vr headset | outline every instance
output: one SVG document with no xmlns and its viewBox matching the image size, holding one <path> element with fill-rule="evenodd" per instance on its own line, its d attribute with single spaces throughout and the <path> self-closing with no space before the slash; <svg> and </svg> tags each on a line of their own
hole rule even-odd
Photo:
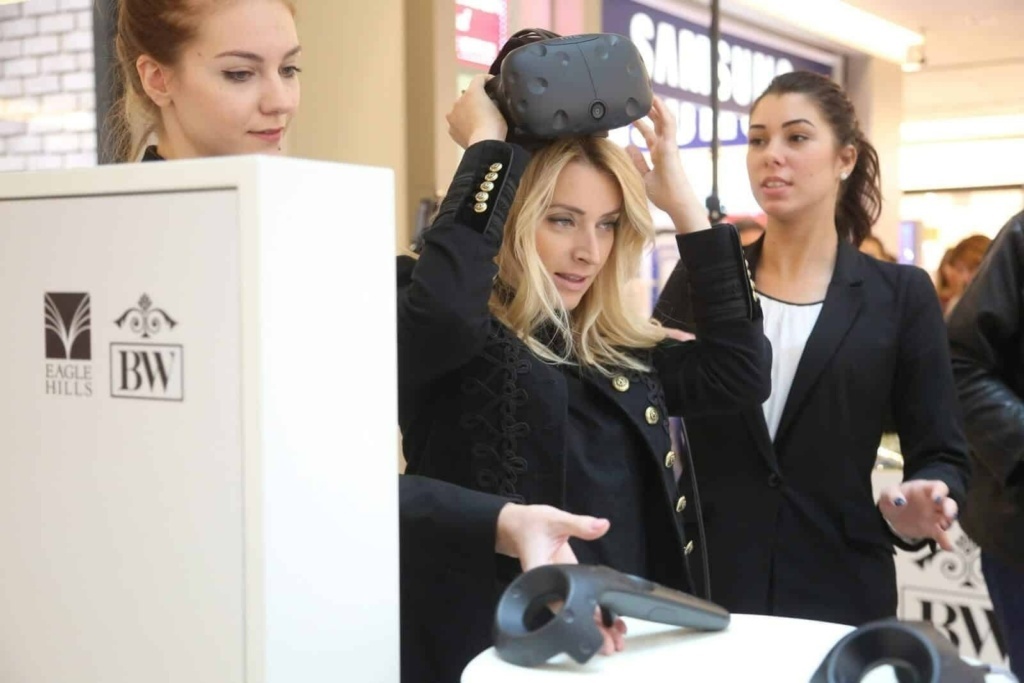
<svg viewBox="0 0 1024 683">
<path fill-rule="evenodd" d="M 556 138 L 595 135 L 607 136 L 607 131 L 626 125 L 646 115 L 652 106 L 653 95 L 649 77 L 639 52 L 628 38 L 615 34 L 586 34 L 564 37 L 543 29 L 528 29 L 515 33 L 505 44 L 489 70 L 494 77 L 485 86 L 487 93 L 496 103 L 508 124 L 507 140 L 529 148 L 538 146 Z"/>
</svg>

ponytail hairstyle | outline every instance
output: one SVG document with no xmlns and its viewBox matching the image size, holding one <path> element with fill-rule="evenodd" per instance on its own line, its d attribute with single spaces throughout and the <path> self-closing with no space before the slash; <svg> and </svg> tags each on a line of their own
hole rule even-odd
<svg viewBox="0 0 1024 683">
<path fill-rule="evenodd" d="M 225 0 L 118 0 L 115 46 L 117 76 L 124 92 L 111 108 L 107 123 L 106 141 L 118 162 L 135 161 L 140 155 L 147 138 L 159 128 L 160 110 L 144 91 L 136 64 L 140 56 L 148 55 L 162 65 L 175 65 L 185 46 L 196 38 L 202 21 L 216 5 L 223 4 Z M 295 7 L 291 0 L 282 0 L 294 16 Z"/>
<path fill-rule="evenodd" d="M 839 85 L 827 77 L 809 71 L 796 71 L 776 76 L 751 107 L 752 112 L 766 95 L 800 94 L 813 101 L 830 126 L 839 146 L 853 145 L 857 154 L 856 163 L 849 176 L 841 182 L 835 209 L 835 223 L 839 238 L 858 246 L 869 233 L 881 214 L 882 200 L 880 170 L 877 152 L 862 132 L 852 103 Z"/>
</svg>

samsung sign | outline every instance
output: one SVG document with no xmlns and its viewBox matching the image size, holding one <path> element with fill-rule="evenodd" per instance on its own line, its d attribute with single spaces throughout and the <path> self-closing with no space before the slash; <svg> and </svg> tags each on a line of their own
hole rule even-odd
<svg viewBox="0 0 1024 683">
<path fill-rule="evenodd" d="M 707 27 L 630 0 L 603 0 L 603 31 L 628 36 L 637 47 L 652 78 L 654 92 L 661 96 L 676 116 L 679 126 L 678 142 L 681 147 L 697 147 L 710 145 L 712 124 L 711 93 L 711 63 L 709 31 Z M 719 137 L 722 144 L 745 144 L 750 105 L 776 75 L 796 70 L 806 70 L 832 76 L 834 65 L 765 46 L 724 32 L 720 33 L 718 76 L 719 80 L 718 97 L 720 104 Z M 635 134 L 636 141 L 643 142 L 639 135 Z"/>
</svg>

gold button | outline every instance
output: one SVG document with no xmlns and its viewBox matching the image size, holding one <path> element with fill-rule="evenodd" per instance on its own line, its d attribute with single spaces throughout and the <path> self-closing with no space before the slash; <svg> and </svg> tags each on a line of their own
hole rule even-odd
<svg viewBox="0 0 1024 683">
<path fill-rule="evenodd" d="M 488 192 L 478 192 L 475 196 L 475 200 L 478 202 L 486 202 L 489 198 Z"/>
<path fill-rule="evenodd" d="M 686 509 L 687 504 L 687 500 L 685 496 L 682 496 L 678 499 L 676 507 L 676 511 L 680 513 Z"/>
<path fill-rule="evenodd" d="M 487 209 L 487 203 L 479 202 L 474 205 L 473 209 L 477 213 L 484 213 Z"/>
<path fill-rule="evenodd" d="M 497 162 L 490 165 L 489 170 L 492 172 L 497 172 L 503 169 L 503 165 Z"/>
<path fill-rule="evenodd" d="M 671 469 L 676 461 L 676 455 L 673 450 L 668 452 L 665 457 L 664 463 L 666 468 Z"/>
<path fill-rule="evenodd" d="M 492 172 L 489 173 L 485 174 L 484 179 L 486 181 L 493 181 L 497 179 L 499 174 Z"/>
<path fill-rule="evenodd" d="M 612 386 L 619 392 L 624 392 L 629 391 L 630 385 L 629 379 L 624 376 L 620 375 L 613 378 L 612 382 Z"/>
<path fill-rule="evenodd" d="M 653 425 L 657 424 L 659 421 L 659 413 L 657 409 L 653 406 L 649 406 L 645 411 L 645 418 L 648 424 Z"/>
<path fill-rule="evenodd" d="M 494 183 L 486 181 L 480 184 L 480 190 L 487 192 L 493 191 L 494 187 Z"/>
<path fill-rule="evenodd" d="M 685 545 L 684 552 L 687 556 L 692 553 L 694 546 L 694 544 L 692 540 Z"/>
</svg>

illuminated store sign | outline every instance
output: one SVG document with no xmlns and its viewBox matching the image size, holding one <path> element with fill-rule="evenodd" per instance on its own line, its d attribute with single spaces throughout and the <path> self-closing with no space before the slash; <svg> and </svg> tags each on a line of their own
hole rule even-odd
<svg viewBox="0 0 1024 683">
<path fill-rule="evenodd" d="M 709 145 L 711 139 L 712 115 L 711 106 L 710 39 L 707 27 L 632 0 L 603 0 L 602 31 L 627 35 L 636 45 L 648 68 L 655 93 L 662 97 L 676 116 L 679 126 L 679 143 L 681 147 L 697 147 Z M 832 76 L 834 61 L 827 58 L 820 61 L 772 47 L 722 31 L 719 43 L 718 98 L 720 103 L 719 136 L 722 144 L 745 144 L 749 107 L 776 75 L 796 70 L 807 70 Z"/>
<path fill-rule="evenodd" d="M 455 5 L 456 39 L 456 57 L 460 62 L 471 65 L 489 67 L 496 57 L 505 40 L 507 17 L 505 0 L 456 0 Z"/>
</svg>

